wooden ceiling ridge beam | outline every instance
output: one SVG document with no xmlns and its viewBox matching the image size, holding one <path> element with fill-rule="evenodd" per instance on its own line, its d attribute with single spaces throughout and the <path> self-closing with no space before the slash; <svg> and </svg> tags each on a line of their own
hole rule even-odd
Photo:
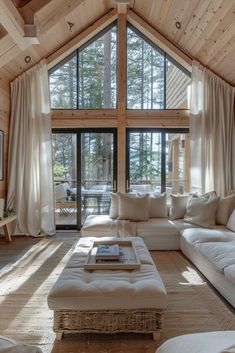
<svg viewBox="0 0 235 353">
<path fill-rule="evenodd" d="M 142 33 L 154 43 L 178 62 L 190 72 L 192 71 L 192 64 L 193 58 L 189 54 L 184 52 L 183 50 L 173 43 L 168 39 L 154 27 L 150 24 L 132 9 L 128 9 L 127 14 L 127 20 Z"/>
<path fill-rule="evenodd" d="M 26 25 L 24 20 L 19 12 L 12 2 L 8 0 L 0 0 L 0 21 L 2 25 L 6 30 L 8 34 L 19 47 L 22 51 L 32 44 L 38 43 L 36 35 L 35 27 L 31 25 Z"/>
<path fill-rule="evenodd" d="M 91 23 L 83 29 L 68 42 L 64 43 L 63 45 L 53 52 L 46 58 L 49 69 L 55 65 L 66 57 L 79 47 L 85 43 L 92 38 L 106 27 L 117 19 L 118 14 L 116 9 L 111 9 L 101 17 L 97 19 Z"/>
</svg>

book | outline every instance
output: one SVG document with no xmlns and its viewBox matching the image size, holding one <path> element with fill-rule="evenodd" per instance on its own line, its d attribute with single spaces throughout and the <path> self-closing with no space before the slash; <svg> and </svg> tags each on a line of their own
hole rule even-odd
<svg viewBox="0 0 235 353">
<path fill-rule="evenodd" d="M 119 245 L 117 244 L 98 244 L 96 254 L 95 256 L 96 260 L 119 260 L 120 252 Z"/>
</svg>

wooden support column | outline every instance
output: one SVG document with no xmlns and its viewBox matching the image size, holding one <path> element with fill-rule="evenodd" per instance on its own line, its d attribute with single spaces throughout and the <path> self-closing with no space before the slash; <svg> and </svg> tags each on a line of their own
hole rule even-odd
<svg viewBox="0 0 235 353">
<path fill-rule="evenodd" d="M 187 134 L 185 135 L 184 150 L 184 192 L 189 192 L 190 190 L 190 172 L 189 174 L 190 168 L 190 152 L 189 139 L 189 135 Z"/>
<path fill-rule="evenodd" d="M 118 139 L 117 176 L 118 178 L 117 183 L 118 191 L 125 192 L 126 190 L 126 14 L 120 13 L 118 16 L 118 102 L 117 106 L 118 110 Z"/>
</svg>

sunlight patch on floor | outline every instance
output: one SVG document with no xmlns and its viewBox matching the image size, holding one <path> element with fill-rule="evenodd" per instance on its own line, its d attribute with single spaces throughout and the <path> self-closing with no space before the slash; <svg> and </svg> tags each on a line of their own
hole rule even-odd
<svg viewBox="0 0 235 353">
<path fill-rule="evenodd" d="M 205 285 L 207 284 L 199 275 L 195 270 L 187 266 L 187 270 L 182 272 L 182 276 L 188 281 L 186 282 L 179 282 L 180 285 L 186 285 L 184 286 L 191 285 Z"/>
</svg>

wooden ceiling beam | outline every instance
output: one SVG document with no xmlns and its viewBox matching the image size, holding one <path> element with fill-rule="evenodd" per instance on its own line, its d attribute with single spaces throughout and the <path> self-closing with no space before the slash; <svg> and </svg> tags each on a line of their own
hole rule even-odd
<svg viewBox="0 0 235 353">
<path fill-rule="evenodd" d="M 37 39 L 36 33 L 36 29 L 34 25 L 26 25 L 24 20 L 12 2 L 8 0 L 0 0 L 0 21 L 2 25 L 6 30 L 10 36 L 19 47 L 22 51 L 32 44 L 37 44 L 39 43 Z"/>
<path fill-rule="evenodd" d="M 0 0 L 0 21 L 2 25 L 6 30 L 12 38 L 23 51 L 27 46 L 27 43 L 24 38 L 24 21 L 22 17 L 12 2 L 8 0 Z"/>
<path fill-rule="evenodd" d="M 127 16 L 127 20 L 142 33 L 160 48 L 178 62 L 189 71 L 192 72 L 192 58 L 181 50 L 158 31 L 154 27 L 148 23 L 141 17 L 132 10 L 128 8 Z"/>
<path fill-rule="evenodd" d="M 53 26 L 60 20 L 71 12 L 77 7 L 82 4 L 86 0 L 33 0 L 24 7 L 24 14 L 27 13 L 28 19 L 31 23 L 30 18 L 34 15 L 35 22 L 39 25 L 40 30 L 38 34 L 40 38 L 47 30 Z M 26 48 L 33 43 L 25 40 L 27 38 L 22 39 L 23 45 L 18 47 L 18 44 L 9 33 L 0 39 L 0 68 L 9 62 L 9 58 L 12 59 L 20 54 L 21 50 L 27 49 Z M 12 2 L 9 0 L 0 0 L 0 23 L 1 21 L 1 17 L 2 7 L 1 5 L 3 2 L 8 4 Z M 25 19 L 21 18 L 21 34 L 25 35 L 25 28 L 23 25 Z M 17 16 L 20 15 L 14 5 L 12 3 L 14 14 L 15 12 Z M 61 6 L 65 4 L 65 7 Z M 32 15 L 32 11 L 34 12 Z"/>
<path fill-rule="evenodd" d="M 90 23 L 86 28 L 79 33 L 68 42 L 67 42 L 62 46 L 47 57 L 48 68 L 51 68 L 70 54 L 76 49 L 85 43 L 114 21 L 117 19 L 117 13 L 116 9 L 113 9 L 98 19 L 94 22 Z"/>
</svg>

